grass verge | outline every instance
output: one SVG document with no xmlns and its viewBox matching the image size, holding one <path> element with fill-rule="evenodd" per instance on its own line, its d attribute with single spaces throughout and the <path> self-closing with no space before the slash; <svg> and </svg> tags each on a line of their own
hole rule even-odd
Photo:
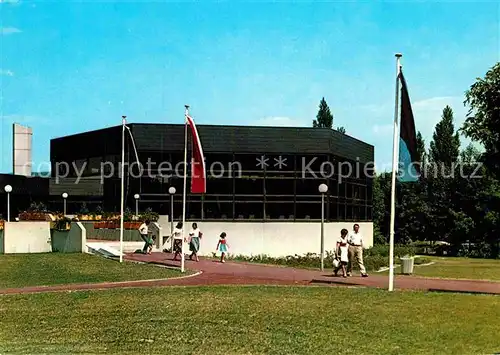
<svg viewBox="0 0 500 355">
<path fill-rule="evenodd" d="M 177 270 L 162 268 L 151 265 L 126 262 L 120 263 L 114 260 L 87 254 L 74 254 L 48 253 L 46 254 L 28 254 L 0 255 L 0 288 L 10 288 L 32 286 L 42 286 L 79 283 L 93 283 L 119 281 L 128 281 L 146 279 L 156 279 L 174 277 L 184 275 Z"/>
<path fill-rule="evenodd" d="M 355 289 L 324 287 L 178 287 L 97 291 L 50 294 L 3 296 L 1 302 L 0 353 L 92 353 L 139 354 L 330 354 L 491 354 L 499 351 L 498 335 L 500 330 L 500 298 L 495 296 L 412 292 L 389 292 L 372 289 Z"/>
<path fill-rule="evenodd" d="M 449 257 L 433 257 L 429 259 L 436 263 L 427 266 L 414 268 L 414 276 L 450 278 L 463 279 L 489 280 L 500 281 L 500 260 L 489 259 L 485 259 Z"/>
</svg>

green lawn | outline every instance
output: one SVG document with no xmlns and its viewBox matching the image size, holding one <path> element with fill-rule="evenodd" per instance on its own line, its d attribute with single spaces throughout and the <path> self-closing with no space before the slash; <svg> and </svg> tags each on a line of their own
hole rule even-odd
<svg viewBox="0 0 500 355">
<path fill-rule="evenodd" d="M 0 306 L 0 353 L 56 353 L 175 354 L 428 354 L 491 354 L 500 351 L 498 336 L 500 332 L 500 296 L 411 292 L 387 292 L 382 290 L 323 287 L 234 287 L 175 287 L 144 289 L 132 289 L 46 294 L 2 296 Z"/>
<path fill-rule="evenodd" d="M 414 266 L 414 276 L 431 277 L 465 279 L 488 280 L 500 281 L 500 260 L 486 259 L 452 258 L 453 257 L 432 257 L 431 260 L 434 264 L 426 266 Z M 400 272 L 400 267 L 394 270 L 396 273 Z M 383 273 L 387 274 L 388 272 Z"/>
<path fill-rule="evenodd" d="M 167 278 L 181 275 L 180 271 L 148 265 L 125 262 L 121 264 L 117 261 L 87 254 L 73 254 L 49 253 L 47 254 L 28 254 L 0 255 L 0 288 L 8 288 L 30 286 L 52 285 L 74 283 L 95 283 L 109 281 L 119 281 L 162 278 Z"/>
</svg>

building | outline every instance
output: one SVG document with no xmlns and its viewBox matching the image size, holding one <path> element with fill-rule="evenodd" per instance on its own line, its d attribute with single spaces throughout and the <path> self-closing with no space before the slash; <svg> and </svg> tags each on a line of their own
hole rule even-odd
<svg viewBox="0 0 500 355">
<path fill-rule="evenodd" d="M 10 215 L 12 221 L 19 213 L 28 209 L 32 203 L 46 203 L 49 197 L 49 179 L 45 177 L 29 177 L 21 175 L 7 174 L 0 174 L 0 214 L 3 218 L 7 218 L 7 195 L 5 192 L 5 186 L 10 185 L 12 189 L 10 193 L 10 199 L 9 203 L 10 207 Z"/>
<path fill-rule="evenodd" d="M 207 194 L 195 195 L 189 193 L 190 180 L 188 173 L 187 208 L 187 220 L 206 221 L 212 220 L 304 222 L 321 219 L 321 196 L 317 188 L 324 182 L 329 188 L 325 196 L 325 220 L 329 222 L 369 222 L 372 218 L 372 181 L 374 154 L 373 146 L 331 129 L 275 127 L 197 125 L 206 159 L 207 175 Z M 105 210 L 120 211 L 121 141 L 122 126 L 116 126 L 99 130 L 53 139 L 50 145 L 52 176 L 50 180 L 50 202 L 52 206 L 62 206 L 62 193 L 68 193 L 68 213 L 77 213 L 84 203 L 90 211 L 100 206 Z M 182 213 L 182 202 L 184 147 L 184 125 L 172 124 L 128 124 L 134 140 L 127 133 L 125 143 L 125 182 L 126 204 L 133 212 L 135 207 L 134 194 L 140 194 L 139 205 L 140 210 L 150 207 L 161 214 L 170 215 L 169 187 L 175 187 L 174 204 L 174 217 L 179 220 Z M 135 163 L 134 142 L 142 168 Z"/>
</svg>

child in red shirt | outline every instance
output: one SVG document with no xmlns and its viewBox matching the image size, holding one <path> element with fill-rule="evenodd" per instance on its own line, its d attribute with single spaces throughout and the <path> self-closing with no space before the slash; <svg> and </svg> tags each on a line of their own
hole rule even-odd
<svg viewBox="0 0 500 355">
<path fill-rule="evenodd" d="M 225 255 L 227 252 L 229 246 L 225 238 L 226 238 L 226 233 L 224 232 L 222 232 L 216 248 L 217 251 L 221 252 L 221 260 L 220 258 L 221 263 L 225 263 Z"/>
</svg>

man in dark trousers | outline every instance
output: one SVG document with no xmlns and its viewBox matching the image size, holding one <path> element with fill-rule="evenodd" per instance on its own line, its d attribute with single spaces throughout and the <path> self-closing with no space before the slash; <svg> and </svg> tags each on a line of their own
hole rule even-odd
<svg viewBox="0 0 500 355">
<path fill-rule="evenodd" d="M 148 248 L 152 247 L 153 242 L 151 238 L 150 239 L 148 234 L 149 230 L 148 225 L 149 227 L 150 222 L 149 220 L 145 220 L 143 224 L 139 227 L 139 232 L 141 236 L 142 239 L 144 240 L 145 244 L 142 250 L 144 254 L 148 254 Z"/>
</svg>

